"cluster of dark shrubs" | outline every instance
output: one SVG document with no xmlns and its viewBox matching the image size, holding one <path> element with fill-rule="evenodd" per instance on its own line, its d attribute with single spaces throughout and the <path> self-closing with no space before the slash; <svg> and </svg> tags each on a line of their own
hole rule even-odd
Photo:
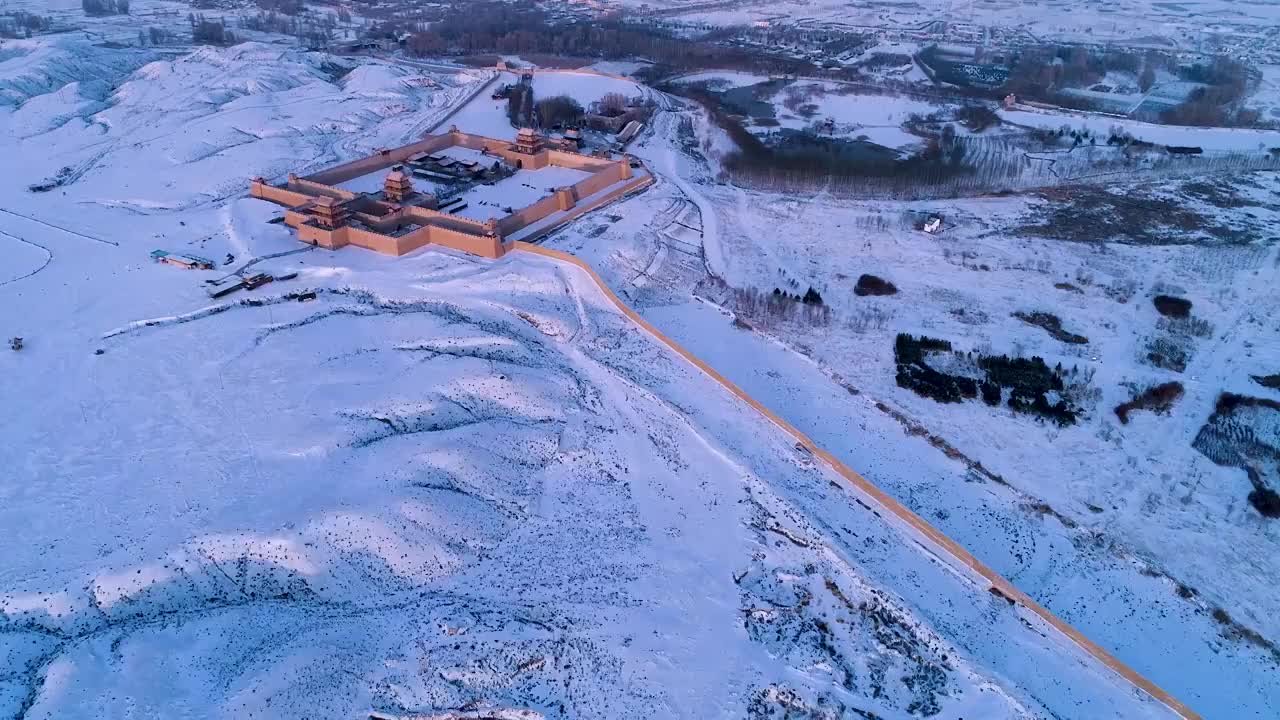
<svg viewBox="0 0 1280 720">
<path fill-rule="evenodd" d="M 192 41 L 196 44 L 231 45 L 236 43 L 236 35 L 226 27 L 224 19 L 209 20 L 203 14 L 197 15 L 189 14 L 188 19 L 191 25 Z"/>
<path fill-rule="evenodd" d="M 1247 500 L 1265 517 L 1274 519 L 1280 517 L 1280 494 L 1269 487 L 1258 485 L 1249 493 Z"/>
<path fill-rule="evenodd" d="M 129 15 L 130 4 L 128 0 L 82 0 L 82 9 L 86 15 L 95 16 L 119 14 Z"/>
<path fill-rule="evenodd" d="M 1166 295 L 1156 295 L 1153 299 L 1153 303 L 1158 312 L 1167 317 L 1185 318 L 1189 317 L 1192 306 L 1192 302 L 1183 298 Z"/>
<path fill-rule="evenodd" d="M 895 340 L 896 381 L 898 385 L 941 403 L 955 403 L 979 397 L 988 405 L 996 407 L 1008 391 L 1007 405 L 1014 411 L 1034 414 L 1063 426 L 1074 424 L 1080 411 L 1061 396 L 1066 388 L 1063 379 L 1067 374 L 1060 365 L 1050 368 L 1041 357 L 976 356 L 976 364 L 986 377 L 980 379 L 941 372 L 929 365 L 927 356 L 933 353 L 954 352 L 949 341 L 900 333 Z M 1050 402 L 1049 393 L 1060 395 L 1056 402 Z"/>
<path fill-rule="evenodd" d="M 956 111 L 955 119 L 972 132 L 980 132 L 990 127 L 999 125 L 1000 119 L 995 111 L 984 105 L 965 105 Z"/>
<path fill-rule="evenodd" d="M 559 95 L 543 99 L 536 102 L 536 111 L 540 126 L 547 127 L 575 126 L 580 123 L 585 112 L 583 107 L 572 97 L 565 95 Z"/>
<path fill-rule="evenodd" d="M 1225 392 L 1220 394 L 1215 406 L 1215 414 L 1229 415 L 1235 412 L 1239 407 L 1261 407 L 1273 410 L 1280 411 L 1280 402 L 1271 399 L 1246 396 L 1229 392 Z"/>
<path fill-rule="evenodd" d="M 256 4 L 261 10 L 269 12 L 276 12 L 288 15 L 297 15 L 305 10 L 305 6 L 302 0 L 256 0 Z"/>
<path fill-rule="evenodd" d="M 509 122 L 516 127 L 532 127 L 535 110 L 535 103 L 532 84 L 520 83 L 513 87 L 507 98 L 507 114 Z"/>
<path fill-rule="evenodd" d="M 1117 406 L 1114 410 L 1118 418 L 1122 424 L 1127 424 L 1129 413 L 1135 410 L 1149 410 L 1159 413 L 1167 412 L 1184 394 L 1184 389 L 1182 383 L 1176 381 L 1172 381 L 1153 386 L 1136 395 L 1130 400 Z"/>
<path fill-rule="evenodd" d="M 1273 374 L 1264 376 L 1254 375 L 1251 376 L 1255 382 L 1267 388 L 1280 390 L 1280 374 Z"/>
<path fill-rule="evenodd" d="M 1246 408 L 1260 408 L 1266 413 L 1280 413 L 1280 402 L 1266 398 L 1259 398 L 1225 392 L 1220 394 L 1213 413 L 1199 431 L 1192 446 L 1218 465 L 1241 468 L 1246 472 L 1253 488 L 1246 499 L 1266 518 L 1280 518 L 1280 495 L 1268 485 L 1260 471 L 1280 466 L 1280 450 L 1266 434 L 1259 431 L 1257 416 L 1251 413 L 1239 414 L 1240 410 Z M 1277 418 L 1269 417 L 1261 422 L 1267 424 L 1278 422 Z"/>
<path fill-rule="evenodd" d="M 923 336 L 917 338 L 908 334 L 899 334 L 895 340 L 896 381 L 898 385 L 941 403 L 958 403 L 963 400 L 977 398 L 979 385 L 975 379 L 941 372 L 936 370 L 926 362 L 926 353 L 953 351 L 950 342 Z"/>
<path fill-rule="evenodd" d="M 894 284 L 884 279 L 874 275 L 868 274 L 861 274 L 855 285 L 854 291 L 857 296 L 882 296 L 893 295 L 897 293 L 897 289 Z"/>
<path fill-rule="evenodd" d="M 1040 327 L 1045 330 L 1056 339 L 1066 344 L 1088 344 L 1088 337 L 1068 332 L 1064 330 L 1060 319 L 1054 314 L 1040 311 L 1028 313 L 1019 311 L 1012 314 L 1013 316 L 1029 324 Z"/>
<path fill-rule="evenodd" d="M 9 38 L 30 37 L 35 32 L 48 31 L 52 26 L 53 22 L 51 17 L 34 14 L 24 11 L 12 11 L 0 14 L 0 38 Z"/>
<path fill-rule="evenodd" d="M 832 318 L 832 312 L 815 289 L 810 288 L 803 294 L 791 293 L 776 287 L 771 293 L 752 288 L 732 288 L 731 305 L 736 317 L 734 322 L 741 326 L 757 325 L 762 328 L 768 328 L 783 322 L 797 322 L 812 326 L 828 325 Z"/>
<path fill-rule="evenodd" d="M 773 296 L 788 299 L 808 305 L 823 306 L 824 302 L 820 294 L 813 287 L 809 287 L 803 295 L 790 293 L 776 286 L 773 290 Z"/>
</svg>

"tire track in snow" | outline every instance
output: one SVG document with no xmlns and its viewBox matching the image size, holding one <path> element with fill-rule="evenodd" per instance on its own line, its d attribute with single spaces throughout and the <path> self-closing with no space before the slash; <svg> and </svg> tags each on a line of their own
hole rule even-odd
<svg viewBox="0 0 1280 720">
<path fill-rule="evenodd" d="M 39 267 L 21 276 L 0 282 L 0 286 L 8 285 L 33 276 L 45 269 L 53 261 L 53 254 L 49 249 L 39 244 L 11 234 L 0 229 L 0 234 L 11 239 L 36 247 L 42 250 L 46 253 L 46 258 L 43 264 Z"/>
<path fill-rule="evenodd" d="M 14 217 L 41 225 L 72 235 L 97 242 L 117 247 L 120 245 L 117 242 L 92 236 L 30 216 L 4 208 L 0 208 L 0 212 Z"/>
</svg>

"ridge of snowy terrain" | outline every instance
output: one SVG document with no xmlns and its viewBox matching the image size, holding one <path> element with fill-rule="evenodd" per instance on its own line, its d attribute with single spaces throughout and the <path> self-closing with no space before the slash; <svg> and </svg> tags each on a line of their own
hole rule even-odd
<svg viewBox="0 0 1280 720">
<path fill-rule="evenodd" d="M 239 194 L 254 175 L 275 179 L 293 171 L 303 172 L 368 153 L 377 147 L 401 145 L 420 136 L 431 123 L 490 76 L 485 70 L 425 75 L 418 69 L 365 61 L 354 62 L 313 52 L 256 43 L 244 43 L 227 49 L 204 48 L 175 59 L 154 61 L 138 68 L 123 62 L 101 62 L 99 81 L 115 89 L 108 95 L 86 98 L 83 86 L 67 85 L 30 98 L 14 112 L 0 111 L 0 132 L 26 139 L 16 149 L 23 176 L 10 179 L 29 185 L 61 174 L 70 180 L 61 187 L 83 202 L 127 208 L 138 213 L 183 209 Z M 61 77 L 78 72 L 90 45 L 41 40 L 32 51 L 51 69 L 45 76 Z M 12 77 L 12 87 L 35 88 L 19 69 L 26 61 L 17 56 L 0 64 L 0 77 Z"/>
</svg>

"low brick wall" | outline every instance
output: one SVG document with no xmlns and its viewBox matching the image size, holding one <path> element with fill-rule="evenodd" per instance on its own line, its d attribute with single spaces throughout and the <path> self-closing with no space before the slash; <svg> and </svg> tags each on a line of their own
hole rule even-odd
<svg viewBox="0 0 1280 720">
<path fill-rule="evenodd" d="M 447 134 L 430 136 L 412 144 L 389 150 L 385 153 L 362 158 L 307 176 L 306 180 L 332 186 L 404 162 L 408 157 L 423 152 L 434 152 L 448 147 L 454 144 L 451 134 Z"/>
<path fill-rule="evenodd" d="M 503 218 L 498 221 L 498 231 L 503 235 L 511 234 L 560 210 L 559 204 L 555 195 L 553 194 L 513 213 Z"/>
<path fill-rule="evenodd" d="M 479 236 L 459 232 L 442 227 L 434 227 L 430 228 L 430 243 L 484 257 L 494 259 L 501 257 L 505 253 L 506 248 L 497 236 Z"/>
<path fill-rule="evenodd" d="M 399 238 L 394 237 L 354 227 L 346 227 L 341 230 L 345 236 L 346 243 L 352 245 L 365 248 L 389 255 L 395 255 L 404 254 L 399 251 Z"/>
<path fill-rule="evenodd" d="M 286 189 L 273 186 L 266 183 L 252 182 L 250 186 L 250 196 L 283 205 L 287 207 L 296 207 L 312 200 L 312 196 Z"/>
<path fill-rule="evenodd" d="M 337 249 L 347 245 L 346 228 L 332 230 L 304 224 L 297 227 L 298 237 L 303 242 L 330 249 Z"/>
<path fill-rule="evenodd" d="M 557 150 L 547 150 L 549 164 L 591 172 L 598 172 L 617 161 Z"/>
<path fill-rule="evenodd" d="M 325 196 L 340 200 L 349 200 L 355 198 L 357 194 L 334 186 L 303 178 L 291 178 L 288 183 L 289 190 L 306 194 L 312 197 Z"/>
<path fill-rule="evenodd" d="M 578 200 L 594 194 L 624 179 L 623 174 L 622 164 L 618 162 L 611 162 L 608 167 L 602 169 L 572 186 Z"/>
</svg>

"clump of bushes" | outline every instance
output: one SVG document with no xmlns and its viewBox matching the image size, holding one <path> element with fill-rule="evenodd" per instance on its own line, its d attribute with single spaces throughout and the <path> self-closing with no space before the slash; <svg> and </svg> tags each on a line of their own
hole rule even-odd
<svg viewBox="0 0 1280 720">
<path fill-rule="evenodd" d="M 1280 389 L 1280 374 L 1273 374 L 1264 376 L 1254 375 L 1251 376 L 1254 382 L 1271 389 Z"/>
<path fill-rule="evenodd" d="M 755 288 L 733 288 L 731 302 L 734 313 L 745 321 L 749 320 L 763 328 L 770 328 L 780 322 L 801 322 L 807 325 L 819 326 L 828 325 L 833 317 L 830 307 L 826 306 L 820 294 L 811 287 L 804 295 L 789 293 L 777 287 L 770 293 L 765 293 Z"/>
<path fill-rule="evenodd" d="M 1280 411 L 1280 402 L 1270 399 L 1253 397 L 1227 392 L 1222 392 L 1215 405 L 1215 414 L 1229 415 L 1235 412 L 1239 407 L 1261 407 Z"/>
<path fill-rule="evenodd" d="M 895 362 L 900 363 L 923 363 L 924 353 L 933 352 L 950 352 L 953 348 L 949 341 L 922 336 L 918 338 L 906 333 L 900 333 L 895 340 Z"/>
<path fill-rule="evenodd" d="M 1183 298 L 1166 295 L 1156 295 L 1153 299 L 1153 303 L 1158 312 L 1167 317 L 1184 318 L 1189 317 L 1192 306 L 1192 302 Z"/>
<path fill-rule="evenodd" d="M 973 132 L 981 132 L 987 128 L 999 125 L 1001 121 L 999 115 L 989 107 L 981 105 L 966 105 L 957 110 L 955 116 L 956 120 Z"/>
<path fill-rule="evenodd" d="M 896 380 L 898 385 L 942 403 L 954 403 L 980 396 L 987 405 L 997 406 L 1008 390 L 1007 404 L 1013 411 L 1035 414 L 1064 426 L 1075 422 L 1080 412 L 1066 396 L 1064 378 L 1066 374 L 1061 365 L 1051 369 L 1040 357 L 1022 358 L 1004 356 L 977 356 L 975 370 L 986 376 L 981 379 L 939 371 L 928 363 L 928 354 L 954 352 L 950 343 L 940 339 L 899 334 L 895 341 Z"/>
<path fill-rule="evenodd" d="M 1263 516 L 1271 519 L 1280 518 L 1280 494 L 1268 487 L 1259 486 L 1250 492 L 1247 499 Z"/>
<path fill-rule="evenodd" d="M 1045 330 L 1056 339 L 1066 344 L 1087 344 L 1089 339 L 1085 336 L 1071 333 L 1064 330 L 1060 319 L 1054 314 L 1040 311 L 1029 313 L 1018 311 L 1013 316 L 1029 324 L 1040 327 Z"/>
<path fill-rule="evenodd" d="M 1259 398 L 1225 392 L 1220 394 L 1213 413 L 1199 431 L 1192 444 L 1194 448 L 1218 465 L 1239 468 L 1245 471 L 1253 487 L 1246 499 L 1266 518 L 1280 518 L 1280 495 L 1266 483 L 1263 473 L 1280 465 L 1280 444 L 1275 428 L 1280 427 L 1280 402 L 1266 398 Z"/>
<path fill-rule="evenodd" d="M 1118 418 L 1122 424 L 1127 424 L 1129 413 L 1135 410 L 1149 410 L 1159 413 L 1167 412 L 1184 394 L 1184 388 L 1180 382 L 1172 381 L 1153 386 L 1138 394 L 1128 401 L 1117 406 L 1114 410 Z"/>
<path fill-rule="evenodd" d="M 874 275 L 868 274 L 861 274 L 855 285 L 854 291 L 856 296 L 885 296 L 897 294 L 898 290 L 894 284 L 884 279 Z"/>
</svg>

